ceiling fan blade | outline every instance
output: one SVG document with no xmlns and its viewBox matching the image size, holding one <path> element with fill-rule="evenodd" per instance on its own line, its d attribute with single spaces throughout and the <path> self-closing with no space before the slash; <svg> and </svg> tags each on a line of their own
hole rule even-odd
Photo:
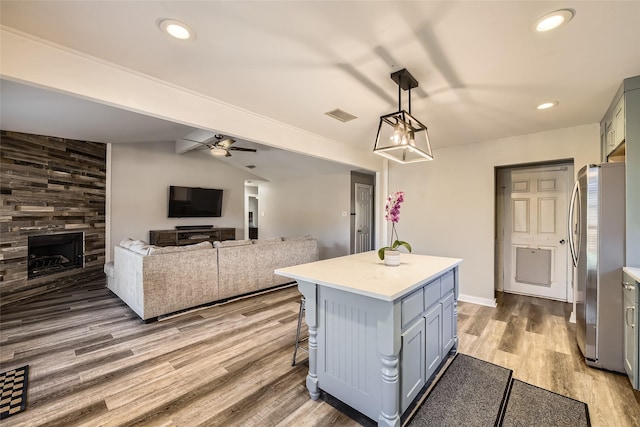
<svg viewBox="0 0 640 427">
<path fill-rule="evenodd" d="M 200 146 L 194 149 L 199 150 L 211 149 L 215 146 L 209 143 L 198 141 L 186 138 L 181 138 L 182 140 L 192 142 L 199 144 L 200 144 Z"/>
<path fill-rule="evenodd" d="M 229 147 L 228 150 L 240 151 L 249 152 L 257 152 L 257 149 L 248 148 L 240 147 Z"/>
<path fill-rule="evenodd" d="M 224 157 L 231 157 L 232 156 L 229 152 L 228 149 Z"/>
<path fill-rule="evenodd" d="M 219 139 L 216 143 L 216 145 L 226 148 L 230 147 L 234 142 L 235 144 L 235 140 L 229 137 L 225 137 L 224 135 L 216 135 L 216 139 Z"/>
</svg>

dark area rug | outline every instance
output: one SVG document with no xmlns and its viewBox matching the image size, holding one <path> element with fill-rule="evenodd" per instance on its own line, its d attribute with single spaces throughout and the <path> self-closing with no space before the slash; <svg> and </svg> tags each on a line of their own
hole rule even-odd
<svg viewBox="0 0 640 427">
<path fill-rule="evenodd" d="M 512 378 L 512 370 L 462 354 L 458 353 L 406 426 L 414 427 L 481 426 L 494 426 L 517 427 L 528 426 L 587 427 L 591 426 L 587 404 Z"/>
<path fill-rule="evenodd" d="M 512 370 L 480 360 L 464 354 L 458 353 L 408 424 L 412 427 L 481 426 L 493 426 L 500 417 L 502 407 L 511 381 Z"/>
<path fill-rule="evenodd" d="M 0 419 L 4 419 L 8 417 L 24 410 L 26 405 L 28 378 L 28 365 L 19 368 L 0 373 L 1 397 L 0 402 Z"/>
<path fill-rule="evenodd" d="M 575 400 L 518 380 L 514 380 L 511 389 L 501 425 L 510 427 L 539 425 L 540 426 L 571 427 L 590 426 L 588 408 L 585 403 Z"/>
</svg>

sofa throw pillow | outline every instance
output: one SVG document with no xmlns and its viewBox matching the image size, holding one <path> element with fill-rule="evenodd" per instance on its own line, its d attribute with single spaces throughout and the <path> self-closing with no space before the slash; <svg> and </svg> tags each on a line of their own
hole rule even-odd
<svg viewBox="0 0 640 427">
<path fill-rule="evenodd" d="M 135 241 L 129 248 L 129 250 L 133 251 L 142 255 L 148 255 L 149 253 L 150 245 L 147 243 L 143 241 Z"/>
<path fill-rule="evenodd" d="M 118 244 L 122 247 L 129 249 L 131 246 L 135 241 L 134 239 L 129 238 L 125 238 Z"/>
<path fill-rule="evenodd" d="M 130 238 L 126 238 L 121 241 L 119 245 L 122 247 L 129 249 L 134 245 L 149 245 L 149 243 L 143 240 L 135 240 Z"/>
<path fill-rule="evenodd" d="M 276 238 L 260 239 L 256 239 L 252 240 L 252 243 L 255 244 L 271 243 L 278 242 L 282 242 L 282 238 L 280 237 L 274 237 Z"/>
<path fill-rule="evenodd" d="M 214 243 L 214 247 L 218 248 L 231 247 L 240 246 L 251 245 L 251 240 L 227 240 L 225 241 L 215 241 Z"/>
</svg>

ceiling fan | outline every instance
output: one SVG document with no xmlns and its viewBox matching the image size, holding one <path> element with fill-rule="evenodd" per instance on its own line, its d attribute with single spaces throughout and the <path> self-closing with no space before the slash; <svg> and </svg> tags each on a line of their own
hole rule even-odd
<svg viewBox="0 0 640 427">
<path fill-rule="evenodd" d="M 213 141 L 203 142 L 192 140 L 188 141 L 196 142 L 203 145 L 202 150 L 206 149 L 210 150 L 211 155 L 216 156 L 232 157 L 230 151 L 258 152 L 257 150 L 252 148 L 236 147 L 232 146 L 236 141 L 233 139 L 220 134 L 216 134 Z"/>
</svg>

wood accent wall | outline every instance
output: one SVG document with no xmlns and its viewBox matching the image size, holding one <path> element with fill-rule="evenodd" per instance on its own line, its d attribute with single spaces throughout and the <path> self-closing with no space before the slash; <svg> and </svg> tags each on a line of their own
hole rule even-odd
<svg viewBox="0 0 640 427">
<path fill-rule="evenodd" d="M 103 276 L 103 267 L 105 260 L 106 149 L 106 144 L 4 131 L 0 131 L 0 306 L 59 288 L 87 282 Z M 85 232 L 85 268 L 74 269 L 28 280 L 28 236 L 51 233 L 80 232 Z"/>
</svg>

